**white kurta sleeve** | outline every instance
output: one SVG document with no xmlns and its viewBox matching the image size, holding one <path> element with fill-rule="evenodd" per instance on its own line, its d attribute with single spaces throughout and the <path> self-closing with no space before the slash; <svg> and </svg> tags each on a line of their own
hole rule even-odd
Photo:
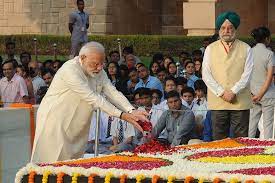
<svg viewBox="0 0 275 183">
<path fill-rule="evenodd" d="M 202 78 L 206 85 L 207 85 L 208 89 L 210 89 L 212 93 L 213 93 L 217 96 L 220 97 L 224 91 L 224 88 L 220 85 L 218 83 L 213 77 L 211 72 L 210 63 L 210 54 L 209 56 L 210 49 L 208 46 L 205 51 L 205 52 L 202 65 Z"/>
<path fill-rule="evenodd" d="M 248 84 L 250 80 L 253 68 L 253 62 L 252 49 L 249 47 L 247 50 L 247 56 L 245 64 L 244 71 L 241 76 L 240 80 L 236 83 L 235 84 L 231 89 L 232 92 L 236 94 L 240 92 L 239 91 L 245 88 Z"/>
<path fill-rule="evenodd" d="M 104 73 L 103 90 L 104 94 L 108 97 L 109 101 L 115 105 L 117 107 L 124 112 L 127 112 L 134 108 L 130 103 L 126 97 L 114 87 L 108 78 L 106 73 L 107 72 L 103 71 Z"/>
<path fill-rule="evenodd" d="M 103 111 L 112 116 L 119 117 L 122 111 L 117 108 L 98 93 L 92 90 L 89 86 L 88 81 L 78 69 L 74 68 L 65 68 L 67 69 L 63 69 L 62 78 L 68 87 L 70 89 L 73 91 L 83 99 L 95 108 L 99 108 Z"/>
</svg>

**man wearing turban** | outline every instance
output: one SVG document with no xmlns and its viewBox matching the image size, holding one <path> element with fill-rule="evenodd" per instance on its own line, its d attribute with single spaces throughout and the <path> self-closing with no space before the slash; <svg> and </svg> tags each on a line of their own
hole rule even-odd
<svg viewBox="0 0 275 183">
<path fill-rule="evenodd" d="M 211 112 L 213 139 L 216 140 L 223 139 L 229 137 L 229 132 L 232 132 L 233 137 L 244 137 L 248 136 L 249 114 L 249 110 L 252 106 L 250 91 L 248 85 L 253 66 L 253 61 L 250 47 L 245 43 L 237 39 L 236 38 L 236 33 L 240 23 L 240 16 L 234 12 L 224 12 L 217 17 L 216 26 L 219 32 L 219 39 L 211 44 L 206 48 L 203 63 L 203 68 L 202 73 L 203 79 L 208 88 L 208 107 Z"/>
</svg>

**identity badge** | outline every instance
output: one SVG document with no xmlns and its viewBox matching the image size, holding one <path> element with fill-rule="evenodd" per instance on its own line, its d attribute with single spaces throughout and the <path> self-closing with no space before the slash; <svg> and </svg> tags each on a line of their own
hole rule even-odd
<svg viewBox="0 0 275 183">
<path fill-rule="evenodd" d="M 84 32 L 85 31 L 85 27 L 81 27 L 81 31 Z"/>
</svg>

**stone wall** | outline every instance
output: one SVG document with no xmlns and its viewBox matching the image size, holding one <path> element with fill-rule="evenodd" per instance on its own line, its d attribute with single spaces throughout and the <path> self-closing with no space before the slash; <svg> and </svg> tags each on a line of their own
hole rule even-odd
<svg viewBox="0 0 275 183">
<path fill-rule="evenodd" d="M 265 25 L 263 26 L 268 26 L 268 0 L 219 0 L 216 4 L 216 16 L 217 16 L 221 13 L 219 12 L 227 11 L 231 10 L 236 12 L 240 15 L 241 19 L 241 23 L 239 28 L 238 29 L 239 34 L 242 35 L 250 35 L 251 30 L 257 27 Z"/>
<path fill-rule="evenodd" d="M 212 34 L 214 30 L 215 18 L 221 11 L 229 10 L 233 10 L 237 12 L 241 15 L 242 21 L 240 28 L 240 34 L 248 35 L 252 28 L 261 25 L 268 25 L 274 33 L 275 29 L 275 0 L 181 0 L 85 0 L 85 10 L 91 15 L 89 33 L 92 34 L 152 34 L 175 35 L 183 35 L 181 34 L 195 35 Z M 69 35 L 68 26 L 68 17 L 70 13 L 76 9 L 76 0 L 0 0 L 0 34 L 8 35 L 11 34 L 44 34 Z M 206 10 L 202 7 L 208 7 Z"/>
<path fill-rule="evenodd" d="M 91 15 L 90 22 L 91 25 L 89 29 L 90 34 L 183 34 L 182 4 L 183 0 L 110 0 L 85 0 L 85 10 Z M 76 9 L 75 0 L 0 0 L 0 30 L 1 34 L 47 34 L 64 35 L 69 34 L 68 27 L 68 15 Z"/>
<path fill-rule="evenodd" d="M 53 34 L 60 35 L 69 34 L 68 27 L 68 17 L 70 13 L 76 9 L 76 5 L 75 0 L 0 0 L 0 30 L 1 34 Z M 96 33 L 103 33 L 108 32 L 108 26 L 109 16 L 111 12 L 109 9 L 111 0 L 85 0 L 85 10 L 91 14 L 91 18 L 90 21 L 94 23 L 89 27 L 89 32 Z"/>
<path fill-rule="evenodd" d="M 112 33 L 115 34 L 160 34 L 161 32 L 160 28 L 161 20 L 161 5 L 158 0 L 116 0 L 112 2 Z"/>
</svg>

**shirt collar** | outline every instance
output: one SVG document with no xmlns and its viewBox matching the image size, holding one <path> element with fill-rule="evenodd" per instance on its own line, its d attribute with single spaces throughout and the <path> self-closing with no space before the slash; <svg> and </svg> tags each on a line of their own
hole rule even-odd
<svg viewBox="0 0 275 183">
<path fill-rule="evenodd" d="M 32 81 L 33 81 L 37 79 L 38 78 L 40 78 L 38 75 L 34 77 L 33 76 Z"/>
<path fill-rule="evenodd" d="M 256 46 L 266 48 L 265 44 L 261 43 L 257 43 Z"/>
<path fill-rule="evenodd" d="M 184 113 L 186 109 L 185 110 L 184 105 L 181 105 L 181 106 L 180 110 L 183 110 L 178 112 L 180 112 L 180 114 L 183 114 Z M 172 110 L 171 112 L 169 108 L 168 113 L 171 117 L 172 114 Z"/>
<path fill-rule="evenodd" d="M 81 14 L 81 13 L 85 14 L 84 10 L 83 12 L 82 12 L 78 10 L 77 9 L 77 13 Z"/>
<path fill-rule="evenodd" d="M 151 81 L 152 76 L 149 75 L 148 79 L 147 80 L 145 84 L 141 78 L 142 83 L 146 85 L 148 82 L 149 84 L 150 79 Z"/>
<path fill-rule="evenodd" d="M 10 81 L 8 81 L 7 77 L 4 77 L 3 80 L 5 82 L 14 82 L 17 75 L 16 72 Z"/>
</svg>

